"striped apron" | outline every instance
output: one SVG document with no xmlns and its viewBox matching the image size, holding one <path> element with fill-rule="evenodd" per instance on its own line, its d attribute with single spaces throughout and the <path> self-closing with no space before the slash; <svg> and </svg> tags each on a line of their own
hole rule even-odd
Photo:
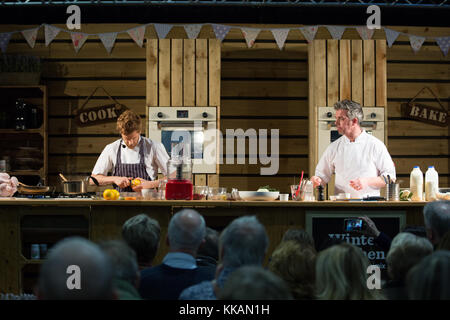
<svg viewBox="0 0 450 320">
<path fill-rule="evenodd" d="M 144 153 L 145 155 L 144 148 L 144 142 L 142 138 L 139 144 L 139 152 L 140 162 L 131 164 L 122 163 L 121 159 L 122 141 L 121 139 L 119 147 L 117 154 L 116 163 L 113 173 L 113 176 L 140 178 L 150 181 L 152 180 L 148 174 L 146 168 L 145 161 Z M 113 186 L 120 192 L 133 192 L 132 188 L 129 186 L 125 188 L 121 188 L 116 185 Z"/>
</svg>

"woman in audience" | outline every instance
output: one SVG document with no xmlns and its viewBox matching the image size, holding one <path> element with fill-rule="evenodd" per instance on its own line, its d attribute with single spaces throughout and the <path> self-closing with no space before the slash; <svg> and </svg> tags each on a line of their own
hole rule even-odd
<svg viewBox="0 0 450 320">
<path fill-rule="evenodd" d="M 406 275 L 410 269 L 421 261 L 425 257 L 433 252 L 433 246 L 428 239 L 408 232 L 401 232 L 393 240 L 389 251 L 386 258 L 388 269 L 388 274 L 391 279 L 386 285 L 383 292 L 387 299 L 394 300 L 407 300 L 408 298 L 405 286 L 405 279 Z"/>
<path fill-rule="evenodd" d="M 323 300 L 365 300 L 382 299 L 382 296 L 377 292 L 380 290 L 370 290 L 367 286 L 367 280 L 368 274 L 366 273 L 369 261 L 360 248 L 344 242 L 333 246 L 319 253 L 317 258 L 316 267 L 316 288 L 317 298 Z"/>
<path fill-rule="evenodd" d="M 315 266 L 315 262 L 316 254 L 314 249 L 309 246 L 302 247 L 300 244 L 293 240 L 281 242 L 279 246 L 275 250 L 272 255 L 271 260 L 268 265 L 268 269 L 285 281 L 289 287 L 294 298 L 298 300 L 314 298 Z"/>
</svg>

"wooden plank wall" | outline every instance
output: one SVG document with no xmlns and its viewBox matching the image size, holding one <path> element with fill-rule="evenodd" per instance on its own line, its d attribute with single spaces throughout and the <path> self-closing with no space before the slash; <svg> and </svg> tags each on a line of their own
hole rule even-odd
<svg viewBox="0 0 450 320">
<path fill-rule="evenodd" d="M 266 30 L 260 33 L 253 48 L 248 49 L 240 30 L 233 27 L 221 45 L 221 127 L 223 132 L 228 128 L 280 128 L 280 170 L 276 176 L 260 177 L 258 165 L 220 165 L 220 185 L 250 190 L 268 184 L 287 192 L 287 186 L 299 178 L 301 170 L 309 171 L 308 142 L 309 130 L 308 95 L 308 45 L 300 30 L 293 30 L 289 33 L 285 47 L 280 52 L 270 31 Z M 138 47 L 125 33 L 118 34 L 118 40 L 109 56 L 98 38 L 91 36 L 76 55 L 69 34 L 60 33 L 47 48 L 44 42 L 43 29 L 40 29 L 35 49 L 31 49 L 19 33 L 13 35 L 7 53 L 31 54 L 41 56 L 45 62 L 42 83 L 48 85 L 49 103 L 49 168 L 50 184 L 58 184 L 57 172 L 86 174 L 90 172 L 103 147 L 118 138 L 113 124 L 83 129 L 76 127 L 72 114 L 97 85 L 102 85 L 118 100 L 145 117 L 146 92 L 146 49 Z M 412 53 L 408 37 L 400 35 L 392 47 L 387 49 L 387 93 L 389 150 L 395 161 L 399 175 L 409 184 L 408 176 L 414 164 L 419 164 L 423 170 L 429 165 L 434 164 L 439 172 L 441 186 L 449 186 L 449 129 L 425 124 L 403 118 L 400 113 L 400 104 L 409 100 L 425 85 L 431 87 L 447 107 L 450 102 L 450 55 L 444 56 L 434 41 L 427 40 L 417 54 Z M 406 27 L 391 27 L 397 31 L 433 37 L 450 35 L 450 28 Z M 121 31 L 136 26 L 125 24 L 83 24 L 82 32 L 93 33 Z M 173 39 L 187 39 L 183 28 L 174 27 L 167 37 Z M 28 29 L 30 25 L 0 25 L 0 32 Z M 212 28 L 206 25 L 200 33 L 199 39 L 215 38 Z M 348 29 L 344 34 L 343 39 L 361 40 L 355 29 Z M 90 107 L 110 102 L 106 96 L 95 96 Z M 320 27 L 316 39 L 330 39 L 329 31 Z M 424 103 L 436 105 L 433 98 L 425 93 L 418 98 Z M 357 86 L 351 85 L 352 95 L 362 96 L 363 92 Z M 155 31 L 151 28 L 147 28 L 146 38 L 157 39 Z M 384 31 L 376 30 L 373 39 L 385 39 Z M 356 60 L 361 54 L 356 48 Z M 332 95 L 326 99 L 338 99 Z M 351 70 L 355 79 L 355 70 Z"/>
</svg>

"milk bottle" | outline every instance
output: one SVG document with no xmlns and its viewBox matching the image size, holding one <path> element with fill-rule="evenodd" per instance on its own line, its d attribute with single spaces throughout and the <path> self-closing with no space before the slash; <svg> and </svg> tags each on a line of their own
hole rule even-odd
<svg viewBox="0 0 450 320">
<path fill-rule="evenodd" d="M 414 201 L 422 201 L 423 199 L 423 174 L 419 166 L 415 166 L 412 171 L 410 175 L 410 190 L 413 194 L 411 200 Z"/>
<path fill-rule="evenodd" d="M 436 200 L 436 193 L 438 192 L 439 182 L 438 172 L 435 170 L 434 166 L 429 166 L 428 170 L 426 171 L 425 178 L 425 197 L 426 201 L 432 201 Z"/>
</svg>

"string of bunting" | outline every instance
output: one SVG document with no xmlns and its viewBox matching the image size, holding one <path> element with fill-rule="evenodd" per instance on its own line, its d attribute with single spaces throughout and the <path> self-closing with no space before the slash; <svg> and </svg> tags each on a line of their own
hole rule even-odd
<svg viewBox="0 0 450 320">
<path fill-rule="evenodd" d="M 280 50 L 282 50 L 288 35 L 291 30 L 300 30 L 303 35 L 308 42 L 313 41 L 317 32 L 319 27 L 326 27 L 333 39 L 340 40 L 346 30 L 351 28 L 355 29 L 363 40 L 367 40 L 371 39 L 374 33 L 375 29 L 370 29 L 365 26 L 344 26 L 322 25 L 287 28 L 257 28 L 225 25 L 219 24 L 167 24 L 150 23 L 135 27 L 123 31 L 93 34 L 70 31 L 47 24 L 43 24 L 37 27 L 20 31 L 4 32 L 0 34 L 0 50 L 5 53 L 12 35 L 19 32 L 21 33 L 31 48 L 35 46 L 38 30 L 43 26 L 45 30 L 45 45 L 48 46 L 56 37 L 61 32 L 69 33 L 76 53 L 79 51 L 89 36 L 98 36 L 103 44 L 107 52 L 111 55 L 118 33 L 127 33 L 136 43 L 140 47 L 142 47 L 147 26 L 153 26 L 159 39 L 164 39 L 174 26 L 183 26 L 189 39 L 196 39 L 198 36 L 203 26 L 208 25 L 212 26 L 216 38 L 222 41 L 232 28 L 240 29 L 244 37 L 249 48 L 253 46 L 260 32 L 264 30 L 270 30 Z M 450 36 L 436 37 L 425 37 L 401 32 L 387 28 L 381 27 L 385 32 L 387 44 L 390 48 L 400 35 L 408 36 L 412 50 L 416 53 L 419 51 L 426 39 L 435 40 L 444 55 L 447 56 L 450 46 Z"/>
</svg>

